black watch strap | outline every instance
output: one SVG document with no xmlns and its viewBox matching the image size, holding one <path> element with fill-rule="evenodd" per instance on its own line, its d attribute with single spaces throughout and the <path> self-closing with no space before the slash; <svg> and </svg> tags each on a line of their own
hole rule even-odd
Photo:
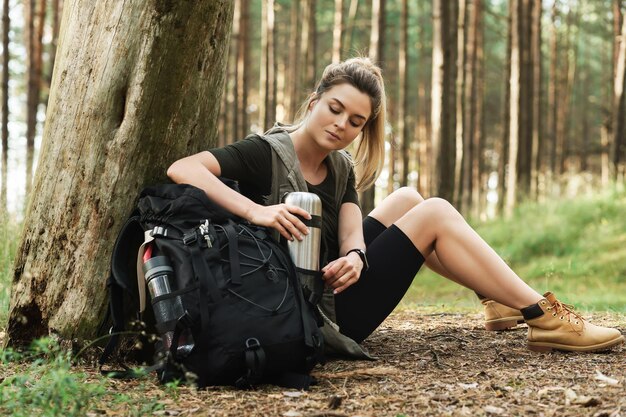
<svg viewBox="0 0 626 417">
<path fill-rule="evenodd" d="M 346 252 L 346 256 L 351 253 L 354 252 L 360 257 L 363 264 L 363 271 L 367 271 L 369 269 L 369 265 L 365 251 L 359 248 L 355 248 Z"/>
</svg>

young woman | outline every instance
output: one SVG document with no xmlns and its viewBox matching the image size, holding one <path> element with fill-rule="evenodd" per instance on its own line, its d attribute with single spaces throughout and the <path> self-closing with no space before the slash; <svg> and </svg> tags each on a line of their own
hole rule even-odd
<svg viewBox="0 0 626 417">
<path fill-rule="evenodd" d="M 254 135 L 226 147 L 203 152 L 176 161 L 168 170 L 168 175 L 174 182 L 191 184 L 204 190 L 208 196 L 223 207 L 255 224 L 274 228 L 286 239 L 300 239 L 309 232 L 299 217 L 309 218 L 309 214 L 297 207 L 281 204 L 280 197 L 287 191 L 309 191 L 320 195 L 323 208 L 323 277 L 327 289 L 319 306 L 327 322 L 323 328 L 327 344 L 333 351 L 360 356 L 366 355 L 357 345 L 375 330 L 400 301 L 423 263 L 442 275 L 487 297 L 484 301 L 492 328 L 508 327 L 522 317 L 528 325 L 528 348 L 538 351 L 562 350 L 579 351 L 603 350 L 622 343 L 624 339 L 619 331 L 590 324 L 551 294 L 540 295 L 519 278 L 467 223 L 447 201 L 439 198 L 424 199 L 412 188 L 401 188 L 390 195 L 363 220 L 356 192 L 371 186 L 379 173 L 384 157 L 385 95 L 381 70 L 367 59 L 354 58 L 327 67 L 315 89 L 303 106 L 299 120 L 295 125 L 275 128 L 262 136 Z M 217 176 L 223 176 L 239 181 L 243 195 L 223 185 Z M 354 160 L 343 150 L 357 140 Z"/>
</svg>

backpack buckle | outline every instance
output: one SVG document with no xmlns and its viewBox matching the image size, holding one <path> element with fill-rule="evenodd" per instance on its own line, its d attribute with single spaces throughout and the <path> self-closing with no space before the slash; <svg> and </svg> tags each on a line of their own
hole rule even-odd
<svg viewBox="0 0 626 417">
<path fill-rule="evenodd" d="M 167 237 L 167 229 L 161 226 L 155 226 L 150 233 L 150 236 L 154 237 L 156 236 L 160 236 Z"/>
<path fill-rule="evenodd" d="M 187 246 L 197 241 L 197 235 L 195 230 L 192 231 L 183 235 L 183 243 Z"/>
</svg>

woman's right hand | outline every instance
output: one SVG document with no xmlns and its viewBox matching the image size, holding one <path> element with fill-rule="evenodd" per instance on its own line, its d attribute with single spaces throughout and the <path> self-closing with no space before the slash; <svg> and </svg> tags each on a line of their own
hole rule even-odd
<svg viewBox="0 0 626 417">
<path fill-rule="evenodd" d="M 308 234 L 308 228 L 296 215 L 300 216 L 306 219 L 311 219 L 310 213 L 298 206 L 282 204 L 268 206 L 256 205 L 248 211 L 246 218 L 253 224 L 275 228 L 282 236 L 291 241 L 295 238 L 302 241 L 304 235 Z"/>
</svg>

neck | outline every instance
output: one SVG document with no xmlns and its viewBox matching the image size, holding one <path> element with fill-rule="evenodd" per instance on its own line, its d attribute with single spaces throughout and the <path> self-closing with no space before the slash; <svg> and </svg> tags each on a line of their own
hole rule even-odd
<svg viewBox="0 0 626 417">
<path fill-rule="evenodd" d="M 330 152 L 317 146 L 315 141 L 308 135 L 303 126 L 290 133 L 293 142 L 295 151 L 302 169 L 307 171 L 314 172 L 318 171 L 322 166 L 323 162 Z"/>
</svg>

